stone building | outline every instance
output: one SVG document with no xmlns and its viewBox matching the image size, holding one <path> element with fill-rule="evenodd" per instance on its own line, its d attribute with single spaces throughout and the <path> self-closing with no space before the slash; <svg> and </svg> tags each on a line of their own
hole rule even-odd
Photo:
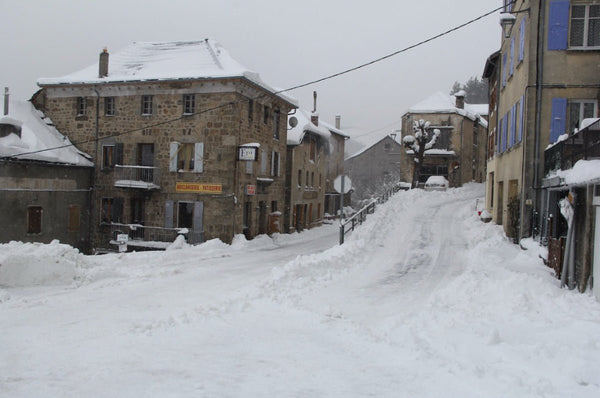
<svg viewBox="0 0 600 398">
<path fill-rule="evenodd" d="M 572 135 L 582 127 L 583 120 L 598 117 L 600 54 L 600 32 L 597 28 L 600 5 L 590 0 L 519 0 L 515 2 L 504 0 L 504 11 L 501 15 L 502 32 L 498 61 L 488 60 L 484 74 L 498 89 L 490 93 L 490 111 L 497 114 L 494 136 L 490 136 L 493 146 L 493 156 L 488 159 L 486 205 L 496 224 L 503 225 L 505 233 L 516 240 L 531 236 L 540 237 L 542 241 L 558 238 L 556 221 L 561 219 L 559 207 L 560 191 L 570 191 L 568 186 L 555 186 L 553 180 L 547 173 L 557 171 L 552 167 L 544 167 L 549 163 L 545 156 L 559 154 L 563 149 L 545 151 L 549 147 Z M 579 274 L 578 285 L 581 290 L 585 290 L 591 267 L 590 251 L 593 227 L 580 236 L 581 248 L 579 258 Z M 574 190 L 587 193 L 578 196 L 577 200 L 586 202 L 574 205 L 580 209 L 591 209 L 593 188 L 574 186 Z M 558 145 L 557 148 L 566 148 L 582 155 L 581 145 L 571 146 L 574 141 L 565 140 L 566 144 Z M 560 167 L 569 169 L 572 165 L 551 161 Z M 578 136 L 592 137 L 596 133 L 592 132 Z"/>
<path fill-rule="evenodd" d="M 320 124 L 318 114 L 314 111 L 310 114 L 298 108 L 295 114 L 290 115 L 290 120 L 295 120 L 288 132 L 287 141 L 288 147 L 287 151 L 286 176 L 287 189 L 286 198 L 285 232 L 301 231 L 306 228 L 322 224 L 324 213 L 324 201 L 326 188 L 327 166 L 331 148 L 329 143 L 330 133 L 328 129 Z"/>
<path fill-rule="evenodd" d="M 341 116 L 337 115 L 335 121 L 335 127 L 323 121 L 318 122 L 323 126 L 328 129 L 330 133 L 329 144 L 330 152 L 326 162 L 325 196 L 324 207 L 325 216 L 335 216 L 339 214 L 340 206 L 340 194 L 335 191 L 334 184 L 335 179 L 344 173 L 344 162 L 345 144 L 349 137 L 341 128 Z M 349 192 L 346 196 L 350 196 Z"/>
<path fill-rule="evenodd" d="M 7 95 L 5 101 L 6 115 L 0 118 L 0 242 L 16 241 L 49 243 L 54 240 L 70 245 L 87 254 L 91 251 L 89 213 L 92 173 L 92 164 L 86 155 L 76 150 L 67 138 L 61 135 L 54 127 L 50 119 L 34 108 L 30 102 L 13 101 L 9 106 Z"/>
<path fill-rule="evenodd" d="M 443 176 L 449 181 L 450 187 L 458 187 L 468 182 L 483 182 L 485 178 L 487 131 L 488 124 L 486 119 L 488 105 L 474 105 L 465 103 L 465 93 L 462 91 L 452 96 L 439 92 L 411 107 L 402 117 L 402 131 L 404 136 L 413 134 L 413 123 L 421 119 L 430 122 L 431 128 L 440 130 L 440 135 L 432 149 L 425 150 L 425 157 L 419 179 L 419 184 L 424 184 L 428 177 L 435 175 Z M 406 151 L 402 161 L 402 181 L 412 182 L 414 163 L 414 152 Z"/>
<path fill-rule="evenodd" d="M 353 204 L 359 206 L 361 201 L 373 198 L 381 195 L 388 189 L 397 185 L 401 180 L 401 159 L 403 148 L 392 136 L 388 135 L 372 145 L 361 150 L 345 159 L 344 164 L 344 169 L 352 182 L 353 190 L 352 196 Z"/>
<path fill-rule="evenodd" d="M 269 231 L 269 215 L 275 216 L 284 202 L 284 172 L 287 135 L 285 125 L 288 112 L 295 107 L 295 102 L 263 82 L 257 74 L 248 70 L 232 58 L 224 48 L 214 41 L 207 39 L 202 41 L 143 43 L 135 43 L 110 57 L 105 49 L 100 55 L 99 63 L 77 72 L 58 78 L 44 78 L 37 80 L 41 89 L 33 98 L 34 104 L 52 118 L 58 129 L 64 132 L 83 150 L 93 155 L 95 166 L 93 200 L 91 222 L 94 227 L 96 247 L 105 247 L 119 235 L 129 234 L 129 246 L 165 247 L 157 241 L 171 241 L 182 232 L 192 244 L 217 237 L 228 243 L 235 234 L 243 233 L 249 238 Z"/>
</svg>

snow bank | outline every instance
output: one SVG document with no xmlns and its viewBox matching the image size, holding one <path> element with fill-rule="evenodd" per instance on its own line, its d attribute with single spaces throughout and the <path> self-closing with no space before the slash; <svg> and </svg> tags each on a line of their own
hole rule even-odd
<svg viewBox="0 0 600 398">
<path fill-rule="evenodd" d="M 81 267 L 86 264 L 86 257 L 69 245 L 61 244 L 56 240 L 49 244 L 14 242 L 0 245 L 0 286 L 11 287 L 17 287 L 47 285 L 64 285 L 73 283 L 80 271 Z"/>
</svg>

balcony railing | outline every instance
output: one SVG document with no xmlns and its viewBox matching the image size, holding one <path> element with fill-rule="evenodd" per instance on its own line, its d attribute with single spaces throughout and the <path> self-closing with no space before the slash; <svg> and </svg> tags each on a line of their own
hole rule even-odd
<svg viewBox="0 0 600 398">
<path fill-rule="evenodd" d="M 557 170 L 566 170 L 572 168 L 577 161 L 581 160 L 600 159 L 600 121 L 595 123 L 562 141 L 545 150 L 544 157 L 544 173 L 546 176 L 551 172 Z"/>
<path fill-rule="evenodd" d="M 114 185 L 115 187 L 151 190 L 156 190 L 160 189 L 160 169 L 155 167 L 130 165 L 126 166 L 122 165 L 116 165 L 114 169 Z"/>
</svg>

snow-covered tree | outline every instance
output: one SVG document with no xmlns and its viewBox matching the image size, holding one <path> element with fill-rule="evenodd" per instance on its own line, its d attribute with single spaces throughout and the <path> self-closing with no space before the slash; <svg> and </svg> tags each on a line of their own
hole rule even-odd
<svg viewBox="0 0 600 398">
<path fill-rule="evenodd" d="M 421 119 L 413 123 L 413 135 L 408 135 L 404 136 L 402 142 L 405 147 L 413 151 L 414 155 L 414 164 L 412 184 L 412 188 L 415 188 L 418 184 L 422 165 L 426 149 L 427 150 L 433 148 L 440 134 L 440 129 L 431 129 L 430 122 Z"/>
</svg>

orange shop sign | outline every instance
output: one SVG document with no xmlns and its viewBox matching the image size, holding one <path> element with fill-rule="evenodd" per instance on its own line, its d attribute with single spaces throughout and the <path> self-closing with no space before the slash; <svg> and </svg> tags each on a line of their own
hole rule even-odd
<svg viewBox="0 0 600 398">
<path fill-rule="evenodd" d="M 221 194 L 222 192 L 222 184 L 214 184 L 198 183 L 176 182 L 176 192 L 202 193 L 206 193 Z"/>
</svg>

